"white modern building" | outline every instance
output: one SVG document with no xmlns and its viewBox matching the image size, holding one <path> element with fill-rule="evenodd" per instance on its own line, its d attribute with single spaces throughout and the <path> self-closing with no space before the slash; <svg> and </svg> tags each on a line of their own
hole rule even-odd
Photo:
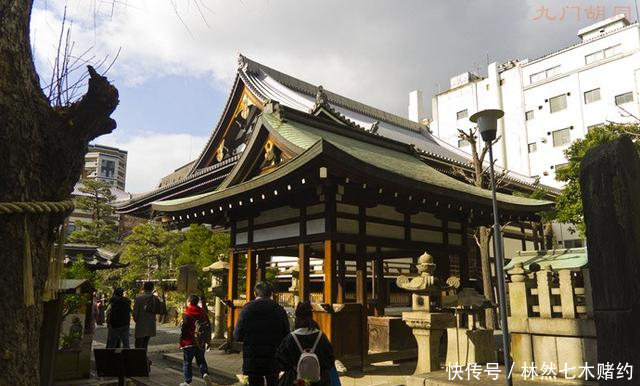
<svg viewBox="0 0 640 386">
<path fill-rule="evenodd" d="M 450 88 L 433 96 L 431 131 L 443 140 L 464 150 L 470 145 L 458 138 L 458 129 L 468 130 L 474 126 L 467 118 L 477 111 L 489 108 L 498 108 L 506 112 L 499 124 L 500 141 L 495 151 L 498 164 L 515 172 L 540 178 L 540 183 L 561 188 L 561 183 L 555 180 L 555 171 L 567 162 L 563 153 L 572 141 L 583 137 L 590 128 L 608 122 L 636 122 L 640 114 L 640 29 L 637 23 L 630 23 L 622 14 L 589 26 L 578 31 L 579 43 L 533 60 L 525 59 L 499 64 L 493 63 L 488 66 L 488 75 L 484 77 L 468 72 L 451 78 Z M 413 92 L 410 96 L 409 117 L 415 121 L 423 119 L 420 93 Z"/>
<path fill-rule="evenodd" d="M 95 144 L 90 144 L 85 155 L 85 163 L 82 178 L 95 179 L 103 181 L 108 183 L 115 188 L 124 191 L 126 179 L 127 151 L 107 146 Z"/>
</svg>

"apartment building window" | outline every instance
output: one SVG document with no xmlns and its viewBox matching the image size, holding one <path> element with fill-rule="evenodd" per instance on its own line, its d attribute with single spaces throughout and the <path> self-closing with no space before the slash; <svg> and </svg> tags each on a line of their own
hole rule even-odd
<svg viewBox="0 0 640 386">
<path fill-rule="evenodd" d="M 470 144 L 467 140 L 463 139 L 459 139 L 461 140 L 458 140 L 458 147 L 460 148 L 468 146 L 470 146 Z"/>
<path fill-rule="evenodd" d="M 584 94 L 584 103 L 587 104 L 593 103 L 598 101 L 601 99 L 600 96 L 600 90 L 599 88 L 588 91 L 587 90 Z"/>
<path fill-rule="evenodd" d="M 541 71 L 530 75 L 530 83 L 534 83 L 545 79 L 546 77 L 545 71 Z"/>
<path fill-rule="evenodd" d="M 600 60 L 604 58 L 604 51 L 602 50 L 586 55 L 585 58 L 585 64 L 587 64 L 587 65 Z"/>
<path fill-rule="evenodd" d="M 556 147 L 564 145 L 569 144 L 571 140 L 570 135 L 570 128 L 565 128 L 563 129 L 557 130 L 552 132 L 553 142 L 553 146 Z"/>
<path fill-rule="evenodd" d="M 532 110 L 528 110 L 530 111 L 526 111 L 525 115 L 525 119 L 526 121 L 533 120 L 534 118 L 534 111 Z"/>
<path fill-rule="evenodd" d="M 545 69 L 545 74 L 546 78 L 549 78 L 556 75 L 560 73 L 560 65 L 556 65 L 558 66 L 555 66 L 546 70 Z"/>
<path fill-rule="evenodd" d="M 103 160 L 101 161 L 101 165 L 100 176 L 103 177 L 111 178 L 114 176 L 115 172 L 115 161 L 109 160 Z"/>
<path fill-rule="evenodd" d="M 589 54 L 585 56 L 585 64 L 590 64 L 603 59 L 612 57 L 620 52 L 620 44 L 618 44 Z"/>
<path fill-rule="evenodd" d="M 545 70 L 530 75 L 530 83 L 534 83 L 554 76 L 559 74 L 560 72 L 560 65 L 559 65 L 552 67 Z"/>
<path fill-rule="evenodd" d="M 533 142 L 535 143 L 529 143 L 528 146 L 528 151 L 529 153 L 533 153 L 537 151 L 537 143 Z"/>
<path fill-rule="evenodd" d="M 552 113 L 554 113 L 563 110 L 567 108 L 567 102 L 566 95 L 564 94 L 549 99 L 550 111 Z"/>
<path fill-rule="evenodd" d="M 619 53 L 620 51 L 620 44 L 606 48 L 604 51 L 604 57 L 607 58 L 612 57 Z"/>
<path fill-rule="evenodd" d="M 457 121 L 458 120 L 468 117 L 468 110 L 466 109 L 459 111 L 456 113 L 457 117 Z"/>
<path fill-rule="evenodd" d="M 628 92 L 623 94 L 615 96 L 615 101 L 616 105 L 620 105 L 626 103 L 633 102 L 633 94 L 632 92 Z"/>
</svg>

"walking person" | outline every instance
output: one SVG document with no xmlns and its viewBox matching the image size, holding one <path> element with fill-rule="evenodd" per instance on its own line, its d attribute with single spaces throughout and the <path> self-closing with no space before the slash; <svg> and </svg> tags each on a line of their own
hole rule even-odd
<svg viewBox="0 0 640 386">
<path fill-rule="evenodd" d="M 276 357 L 279 369 L 284 372 L 278 384 L 282 386 L 290 386 L 302 379 L 306 384 L 308 380 L 312 386 L 331 386 L 335 359 L 333 349 L 328 339 L 322 332 L 312 317 L 312 307 L 310 302 L 306 301 L 298 304 L 295 311 L 295 330 L 286 336 L 281 343 L 277 351 Z M 305 359 L 301 359 L 303 352 L 307 353 Z M 306 372 L 306 374 L 298 374 L 298 370 Z M 312 354 L 310 359 L 308 354 Z"/>
<path fill-rule="evenodd" d="M 208 374 L 208 368 L 205 357 L 206 344 L 210 343 L 211 333 L 211 325 L 208 316 L 204 310 L 198 306 L 199 297 L 195 295 L 190 295 L 188 299 L 188 306 L 184 309 L 182 317 L 180 343 L 180 347 L 183 352 L 183 366 L 184 382 L 179 386 L 187 386 L 191 384 L 192 380 L 192 362 L 194 357 L 204 380 L 208 386 L 214 385 Z"/>
<path fill-rule="evenodd" d="M 135 348 L 143 348 L 147 350 L 150 338 L 156 335 L 156 314 L 155 310 L 156 304 L 161 303 L 159 299 L 153 294 L 154 284 L 148 281 L 143 284 L 143 293 L 138 295 L 135 299 L 133 310 L 133 318 L 136 324 L 135 327 Z"/>
<path fill-rule="evenodd" d="M 131 302 L 128 298 L 124 297 L 124 292 L 122 288 L 116 288 L 105 313 L 108 330 L 108 335 L 106 348 L 117 348 L 121 347 L 126 348 L 130 348 L 129 339 L 129 332 L 131 313 Z"/>
<path fill-rule="evenodd" d="M 248 378 L 249 386 L 276 386 L 278 381 L 278 369 L 275 358 L 276 351 L 284 337 L 290 333 L 288 317 L 284 309 L 272 299 L 273 291 L 271 285 L 265 282 L 258 282 L 254 288 L 255 299 L 244 306 L 239 316 L 234 333 L 234 340 L 243 342 L 243 360 L 242 371 Z"/>
</svg>

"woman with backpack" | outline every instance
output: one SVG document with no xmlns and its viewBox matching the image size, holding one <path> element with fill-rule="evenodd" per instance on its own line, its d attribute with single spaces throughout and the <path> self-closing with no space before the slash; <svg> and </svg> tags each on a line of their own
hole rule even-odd
<svg viewBox="0 0 640 386">
<path fill-rule="evenodd" d="M 330 376 L 335 360 L 332 346 L 328 339 L 322 332 L 312 317 L 312 307 L 310 302 L 306 301 L 298 304 L 295 311 L 295 330 L 285 337 L 277 350 L 276 357 L 280 370 L 284 372 L 279 381 L 279 386 L 290 386 L 294 385 L 301 386 L 309 385 L 316 386 L 331 386 Z"/>
</svg>

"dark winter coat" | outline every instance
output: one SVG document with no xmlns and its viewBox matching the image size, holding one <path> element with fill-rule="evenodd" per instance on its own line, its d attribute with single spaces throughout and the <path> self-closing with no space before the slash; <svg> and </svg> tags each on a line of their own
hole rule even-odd
<svg viewBox="0 0 640 386">
<path fill-rule="evenodd" d="M 115 296 L 111 298 L 109 308 L 110 306 L 110 310 L 109 315 L 107 322 L 112 328 L 117 328 L 127 326 L 129 326 L 130 322 L 131 312 L 131 302 L 129 299 L 122 296 Z"/>
<path fill-rule="evenodd" d="M 321 381 L 313 384 L 315 386 L 328 386 L 331 384 L 330 379 L 330 371 L 334 365 L 335 359 L 332 346 L 327 337 L 320 331 L 314 328 L 301 328 L 294 331 L 301 345 L 305 349 L 312 348 L 319 332 L 322 335 L 314 352 L 318 358 L 321 370 Z M 291 335 L 289 333 L 283 340 L 277 351 L 276 357 L 279 371 L 285 371 L 280 380 L 279 385 L 288 386 L 292 385 L 297 378 L 297 366 L 301 353 L 299 348 Z"/>
<path fill-rule="evenodd" d="M 136 323 L 135 328 L 135 338 L 151 337 L 156 336 L 156 314 L 144 310 L 144 306 L 147 302 L 149 298 L 154 296 L 151 291 L 146 291 L 135 298 L 133 310 L 133 318 Z"/>
<path fill-rule="evenodd" d="M 180 342 L 180 348 L 196 345 L 195 338 L 195 324 L 197 320 L 208 320 L 208 317 L 203 309 L 199 306 L 191 304 L 184 309 L 182 322 Z"/>
<path fill-rule="evenodd" d="M 248 375 L 254 375 L 258 376 L 273 375 L 278 373 L 275 357 L 276 351 L 282 340 L 289 332 L 289 322 L 286 312 L 281 306 L 271 299 L 259 298 L 246 304 L 241 311 L 234 333 L 234 339 L 243 342 L 243 374 Z"/>
</svg>

